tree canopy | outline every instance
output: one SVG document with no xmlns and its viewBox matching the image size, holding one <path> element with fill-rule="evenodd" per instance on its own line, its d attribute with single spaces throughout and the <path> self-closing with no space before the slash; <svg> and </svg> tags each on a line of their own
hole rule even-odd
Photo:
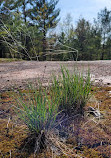
<svg viewBox="0 0 111 158">
<path fill-rule="evenodd" d="M 91 23 L 84 18 L 79 18 L 74 26 L 72 18 L 70 14 L 67 14 L 63 21 L 60 21 L 60 10 L 57 6 L 59 0 L 10 0 L 1 0 L 0 3 L 0 57 L 20 58 L 28 60 L 32 59 L 33 60 L 75 60 L 76 58 L 79 60 L 98 60 L 111 59 L 111 11 L 106 8 L 106 7 L 97 14 L 97 18 Z M 59 25 L 60 27 L 55 31 L 50 32 Z"/>
</svg>

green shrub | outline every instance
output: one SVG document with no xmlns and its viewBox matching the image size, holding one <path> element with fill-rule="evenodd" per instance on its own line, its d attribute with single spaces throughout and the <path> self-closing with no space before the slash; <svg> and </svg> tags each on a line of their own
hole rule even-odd
<svg viewBox="0 0 111 158">
<path fill-rule="evenodd" d="M 83 110 L 86 103 L 89 97 L 89 96 L 91 89 L 90 73 L 88 69 L 88 73 L 87 73 L 85 78 L 82 73 L 78 73 L 70 74 L 68 69 L 64 67 L 61 67 L 62 76 L 59 76 L 58 80 L 56 76 L 53 77 L 53 86 L 52 86 L 55 94 L 58 98 L 60 95 L 60 109 L 64 109 L 69 113 L 73 113 L 71 112 L 78 113 L 82 113 L 83 115 Z"/>
</svg>

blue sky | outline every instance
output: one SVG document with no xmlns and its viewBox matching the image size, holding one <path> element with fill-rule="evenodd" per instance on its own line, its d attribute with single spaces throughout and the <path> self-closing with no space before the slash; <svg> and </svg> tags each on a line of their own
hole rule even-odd
<svg viewBox="0 0 111 158">
<path fill-rule="evenodd" d="M 61 11 L 60 15 L 61 19 L 66 18 L 64 17 L 68 14 L 66 13 L 70 13 L 74 23 L 78 21 L 77 20 L 81 17 L 82 17 L 90 21 L 91 22 L 93 22 L 93 18 L 96 18 L 97 17 L 97 13 L 100 12 L 101 9 L 105 9 L 103 8 L 106 7 L 111 10 L 111 0 L 59 0 L 59 2 L 57 6 L 58 7 L 62 10 Z"/>
</svg>

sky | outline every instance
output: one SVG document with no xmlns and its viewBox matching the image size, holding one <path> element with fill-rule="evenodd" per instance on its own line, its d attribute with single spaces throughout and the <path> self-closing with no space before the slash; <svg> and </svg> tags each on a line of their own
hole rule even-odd
<svg viewBox="0 0 111 158">
<path fill-rule="evenodd" d="M 99 10 L 105 9 L 103 8 L 107 7 L 107 9 L 111 10 L 111 0 L 59 0 L 57 7 L 60 8 L 61 12 L 60 11 L 60 16 L 61 20 L 65 18 L 67 14 L 67 13 L 71 13 L 70 14 L 72 18 L 74 23 L 77 22 L 80 17 L 85 18 L 85 19 L 91 21 L 89 22 L 93 22 L 93 19 L 96 18 L 97 18 L 97 13 L 101 11 Z"/>
</svg>

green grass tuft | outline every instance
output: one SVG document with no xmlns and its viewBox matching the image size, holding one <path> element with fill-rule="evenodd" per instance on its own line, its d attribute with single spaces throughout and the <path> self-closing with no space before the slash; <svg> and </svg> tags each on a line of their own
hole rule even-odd
<svg viewBox="0 0 111 158">
<path fill-rule="evenodd" d="M 41 148 L 41 144 L 45 144 L 45 139 L 46 133 L 50 131 L 50 129 L 54 127 L 55 123 L 59 120 L 56 119 L 58 115 L 61 111 L 65 111 L 69 114 L 79 114 L 77 113 L 83 114 L 84 110 L 84 107 L 88 99 L 91 89 L 90 75 L 89 70 L 87 76 L 84 78 L 82 74 L 74 73 L 75 74 L 70 74 L 68 69 L 64 68 L 66 67 L 61 67 L 61 71 L 62 75 L 58 78 L 55 76 L 53 76 L 52 83 L 52 85 L 47 88 L 44 88 L 40 82 L 39 83 L 38 88 L 34 88 L 31 83 L 28 85 L 28 89 L 27 92 L 23 93 L 23 91 L 19 91 L 19 92 L 20 93 L 15 96 L 16 100 L 16 105 L 17 112 L 19 116 L 24 122 L 27 126 L 32 136 L 34 136 L 35 143 L 35 147 L 34 151 L 36 152 L 37 151 Z"/>
<path fill-rule="evenodd" d="M 85 79 L 82 73 L 78 73 L 74 72 L 74 74 L 70 74 L 68 69 L 64 67 L 61 67 L 61 70 L 62 76 L 59 76 L 58 80 L 56 76 L 53 76 L 53 89 L 56 96 L 61 96 L 60 101 L 60 109 L 64 109 L 65 110 L 69 113 L 73 113 L 71 112 L 78 113 L 82 113 L 83 115 L 83 110 L 86 103 L 89 97 L 89 95 L 91 90 L 91 86 L 90 73 L 88 69 Z"/>
<path fill-rule="evenodd" d="M 53 99 L 49 96 L 47 90 L 42 88 L 42 84 L 41 86 L 40 84 L 38 89 L 36 89 L 31 85 L 29 85 L 28 92 L 29 93 L 25 93 L 25 94 L 19 91 L 19 94 L 16 100 L 17 105 L 16 109 L 20 112 L 18 114 L 19 116 L 24 122 L 27 126 L 31 132 L 38 134 L 43 130 L 47 130 L 53 126 L 55 120 L 57 115 L 58 109 L 59 98 Z"/>
</svg>

